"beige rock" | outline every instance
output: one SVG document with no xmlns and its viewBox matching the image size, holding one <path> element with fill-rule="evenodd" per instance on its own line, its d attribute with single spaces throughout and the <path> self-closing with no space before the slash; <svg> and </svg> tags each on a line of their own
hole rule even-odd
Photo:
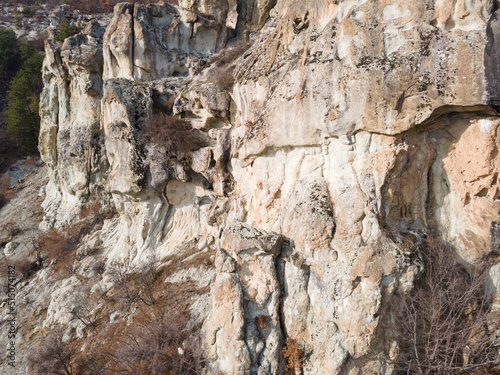
<svg viewBox="0 0 500 375">
<path fill-rule="evenodd" d="M 221 371 L 239 374 L 245 374 L 256 371 L 260 373 L 273 374 L 282 371 L 281 356 L 280 352 L 282 337 L 279 314 L 279 300 L 280 288 L 275 266 L 276 258 L 281 250 L 282 237 L 241 223 L 234 223 L 226 228 L 222 234 L 217 264 L 219 274 L 212 290 L 212 316 L 207 319 L 208 343 L 211 348 L 212 360 L 216 362 Z M 239 291 L 238 298 L 227 301 L 227 296 L 233 294 L 235 290 Z M 230 360 L 228 350 L 235 352 L 236 358 Z M 242 334 L 226 336 L 231 330 Z M 240 353 L 244 353 L 244 359 L 240 358 Z M 245 309 L 240 308 L 243 302 Z"/>
<path fill-rule="evenodd" d="M 236 82 L 230 94 L 213 82 L 218 65 L 209 59 L 227 43 L 227 2 L 183 0 L 180 8 L 169 4 L 147 5 L 119 4 L 103 37 L 96 24 L 61 45 L 47 40 L 41 113 L 40 151 L 51 173 L 45 200 L 46 227 L 74 220 L 89 194 L 104 192 L 112 197 L 120 216 L 105 222 L 100 234 L 106 266 L 118 259 L 139 267 L 152 252 L 163 260 L 179 254 L 188 265 L 167 276 L 170 283 L 195 282 L 202 288 L 210 284 L 210 295 L 197 291 L 191 310 L 191 328 L 202 322 L 209 373 L 244 374 L 284 374 L 283 342 L 286 337 L 295 338 L 306 355 L 304 374 L 395 374 L 394 361 L 398 348 L 391 312 L 394 291 L 410 292 L 421 272 L 420 248 L 426 235 L 439 235 L 456 249 L 460 261 L 470 269 L 499 253 L 498 121 L 496 115 L 499 48 L 496 42 L 500 27 L 490 1 L 435 1 L 432 7 L 420 2 L 385 0 L 238 1 L 238 33 L 251 39 L 251 48 L 234 62 Z M 179 119 L 205 142 L 198 149 L 172 152 L 141 137 L 158 112 Z M 56 314 L 57 306 L 67 303 L 61 295 L 54 293 L 50 316 L 54 322 L 68 319 Z M 212 254 L 216 272 L 205 262 L 197 267 L 190 262 L 198 256 L 207 257 Z M 498 307 L 498 272 L 496 264 L 489 272 Z"/>
<path fill-rule="evenodd" d="M 208 11 L 213 11 L 217 16 L 215 21 L 199 16 L 186 9 L 174 7 L 170 3 L 145 5 L 136 5 L 125 3 L 116 6 L 114 16 L 104 36 L 104 51 L 105 61 L 103 79 L 124 78 L 144 81 L 175 76 L 188 76 L 200 68 L 211 55 L 219 51 L 226 43 L 228 36 L 228 30 L 225 25 L 224 11 L 208 2 L 203 2 Z M 217 17 L 222 19 L 217 22 Z"/>
<path fill-rule="evenodd" d="M 439 144 L 437 159 L 433 167 L 434 182 L 433 187 L 437 202 L 441 202 L 436 208 L 436 220 L 447 241 L 455 246 L 460 256 L 465 262 L 475 264 L 479 263 L 488 255 L 498 253 L 498 248 L 492 248 L 490 233 L 495 234 L 495 224 L 498 220 L 500 213 L 500 188 L 498 180 L 498 173 L 500 169 L 500 162 L 497 156 L 499 140 L 498 133 L 499 121 L 494 118 L 483 118 L 479 119 L 455 116 L 450 119 L 450 125 L 444 130 L 438 131 L 432 141 Z"/>
<path fill-rule="evenodd" d="M 214 18 L 217 22 L 221 24 L 225 24 L 229 9 L 229 5 L 227 0 L 182 0 L 178 2 L 180 6 L 194 12 L 199 12 L 206 16 L 210 16 Z"/>
<path fill-rule="evenodd" d="M 263 27 L 269 16 L 269 12 L 276 5 L 276 0 L 239 0 L 237 4 L 238 19 L 236 28 L 238 33 L 241 33 L 246 30 L 251 31 L 259 31 Z"/>
<path fill-rule="evenodd" d="M 46 41 L 46 56 L 44 64 L 44 88 L 40 102 L 41 123 L 39 148 L 42 159 L 49 167 L 50 182 L 44 206 L 46 215 L 44 225 L 49 227 L 73 220 L 90 192 L 100 189 L 99 177 L 106 173 L 107 166 L 103 151 L 99 132 L 101 111 L 102 79 L 102 37 L 104 30 L 95 22 L 90 22 L 81 33 L 69 38 L 61 45 L 51 38 Z"/>
</svg>

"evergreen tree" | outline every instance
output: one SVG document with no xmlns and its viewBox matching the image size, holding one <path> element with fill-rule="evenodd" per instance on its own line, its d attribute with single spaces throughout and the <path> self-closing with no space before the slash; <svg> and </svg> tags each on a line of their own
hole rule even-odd
<svg viewBox="0 0 500 375">
<path fill-rule="evenodd" d="M 24 152 L 32 152 L 36 149 L 40 119 L 39 116 L 39 96 L 42 64 L 43 60 L 43 55 L 36 52 L 30 42 L 22 42 L 20 49 L 21 59 L 25 59 L 20 70 L 16 74 L 12 80 L 7 95 L 7 132 L 9 136 L 15 140 L 19 149 Z"/>
<path fill-rule="evenodd" d="M 78 33 L 80 30 L 78 27 L 73 24 L 70 24 L 66 18 L 62 18 L 56 30 L 54 37 L 55 40 L 60 42 L 64 42 L 65 39 Z"/>
<path fill-rule="evenodd" d="M 0 73 L 2 76 L 6 75 L 11 68 L 15 65 L 15 61 L 17 56 L 18 42 L 15 33 L 11 28 L 6 30 L 0 30 Z"/>
</svg>

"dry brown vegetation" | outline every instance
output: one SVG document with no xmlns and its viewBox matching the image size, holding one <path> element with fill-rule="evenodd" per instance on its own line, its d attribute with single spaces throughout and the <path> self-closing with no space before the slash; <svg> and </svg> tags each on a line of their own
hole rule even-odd
<svg viewBox="0 0 500 375">
<path fill-rule="evenodd" d="M 121 265 L 119 273 L 112 273 L 114 288 L 107 294 L 96 297 L 89 294 L 84 298 L 79 298 L 72 311 L 74 318 L 83 323 L 87 331 L 92 334 L 81 339 L 71 339 L 59 345 L 63 333 L 57 329 L 48 333 L 45 338 L 38 343 L 37 355 L 31 360 L 31 366 L 36 373 L 83 375 L 89 374 L 156 375 L 194 375 L 204 365 L 197 342 L 191 335 L 200 327 L 185 328 L 189 318 L 187 306 L 188 295 L 192 295 L 192 287 L 186 284 L 181 285 L 165 284 L 162 279 L 164 268 L 159 268 L 155 258 L 151 257 L 144 268 L 134 269 Z M 112 324 L 107 321 L 106 315 L 120 310 L 122 318 Z M 101 302 L 105 310 L 99 312 L 99 319 L 90 311 Z M 43 372 L 51 367 L 53 372 Z M 46 350 L 47 345 L 52 349 Z"/>
<path fill-rule="evenodd" d="M 197 150 L 208 145 L 209 140 L 204 133 L 196 129 L 192 129 L 187 121 L 180 119 L 163 112 L 155 112 L 152 116 L 150 121 L 143 131 L 142 138 L 145 143 L 152 143 L 167 150 L 170 154 L 177 155 L 181 155 L 185 153 Z"/>
<path fill-rule="evenodd" d="M 199 331 L 199 326 L 188 327 L 190 299 L 193 294 L 206 293 L 206 289 L 200 290 L 195 282 L 186 282 L 181 284 L 164 282 L 164 275 L 178 268 L 183 258 L 177 255 L 165 261 L 169 264 L 161 266 L 152 252 L 142 266 L 135 267 L 122 263 L 116 263 L 108 274 L 114 287 L 106 291 L 91 290 L 95 280 L 75 292 L 75 300 L 69 308 L 74 320 L 83 324 L 83 338 L 77 338 L 64 327 L 57 327 L 34 338 L 34 356 L 30 360 L 31 371 L 38 374 L 103 375 L 119 374 L 126 375 L 190 375 L 199 373 L 199 369 L 205 366 L 195 333 Z M 201 254 L 194 262 L 205 262 L 206 254 Z M 97 210 L 94 205 L 89 205 L 89 213 L 91 217 Z M 110 315 L 118 312 L 118 317 L 110 321 Z M 63 259 L 51 265 L 56 267 Z M 185 266 L 189 267 L 192 263 L 186 262 Z"/>
<path fill-rule="evenodd" d="M 50 230 L 42 234 L 37 238 L 32 240 L 33 250 L 24 258 L 16 263 L 16 268 L 24 279 L 28 279 L 38 270 L 43 267 L 50 267 L 51 274 L 59 274 L 62 278 L 73 273 L 73 265 L 76 258 L 76 249 L 83 238 L 88 234 L 100 228 L 105 219 L 113 217 L 116 213 L 113 208 L 109 207 L 102 209 L 100 203 L 96 200 L 91 200 L 82 211 L 79 221 L 61 228 Z"/>
<path fill-rule="evenodd" d="M 269 329 L 270 327 L 270 319 L 268 316 L 264 315 L 260 315 L 256 317 L 255 318 L 255 322 L 259 328 L 260 327 L 262 329 Z"/>
<path fill-rule="evenodd" d="M 428 239 L 422 253 L 424 264 L 424 273 L 415 290 L 408 294 L 399 296 L 398 325 L 401 331 L 399 339 L 401 347 L 398 366 L 407 374 L 493 374 L 494 368 L 500 364 L 498 356 L 499 345 L 498 336 L 500 325 L 500 313 L 490 311 L 492 299 L 485 292 L 485 272 L 477 270 L 469 273 L 457 262 L 453 259 L 452 251 L 436 240 Z"/>
<path fill-rule="evenodd" d="M 63 329 L 56 329 L 47 336 L 39 346 L 35 356 L 33 359 L 37 364 L 37 373 L 42 374 L 69 375 L 74 375 L 74 365 L 73 361 L 77 350 L 63 341 Z"/>
<path fill-rule="evenodd" d="M 297 341 L 292 338 L 288 337 L 285 342 L 284 347 L 282 351 L 284 357 L 286 361 L 286 366 L 285 375 L 296 375 L 301 374 L 304 364 L 304 354 L 302 349 Z"/>
<path fill-rule="evenodd" d="M 232 88 L 235 80 L 234 75 L 235 61 L 247 51 L 250 47 L 252 43 L 240 39 L 234 46 L 225 48 L 218 54 L 211 59 L 210 62 L 214 67 L 211 72 L 211 78 L 218 87 L 229 92 Z"/>
<path fill-rule="evenodd" d="M 13 240 L 15 236 L 20 233 L 20 230 L 17 224 L 13 222 L 7 222 L 0 227 L 0 236 L 1 234 L 0 242 L 0 246 L 4 246 L 7 243 Z"/>
<path fill-rule="evenodd" d="M 44 259 L 53 260 L 54 265 L 53 269 L 60 270 L 68 267 L 73 264 L 76 254 L 76 248 L 84 237 L 101 226 L 105 219 L 111 219 L 116 213 L 112 207 L 102 210 L 98 200 L 91 200 L 82 211 L 80 215 L 80 220 L 72 224 L 63 227 L 59 229 L 53 229 L 45 233 L 39 237 L 36 249 Z"/>
<path fill-rule="evenodd" d="M 182 313 L 167 314 L 167 310 L 159 305 L 143 308 L 128 328 L 116 336 L 116 350 L 106 353 L 109 357 L 115 372 L 122 374 L 149 374 L 153 375 L 160 374 L 196 374 L 196 368 L 200 364 L 192 349 L 187 349 L 183 343 L 185 336 L 183 331 L 188 319 L 186 315 Z"/>
<path fill-rule="evenodd" d="M 122 263 L 115 263 L 110 272 L 114 285 L 117 290 L 117 295 L 126 302 L 129 306 L 136 302 L 141 302 L 148 306 L 154 305 L 157 301 L 154 295 L 154 291 L 155 285 L 162 273 L 158 271 L 158 262 L 155 256 L 151 256 L 147 261 L 142 264 L 140 268 L 133 270 L 129 266 Z"/>
</svg>

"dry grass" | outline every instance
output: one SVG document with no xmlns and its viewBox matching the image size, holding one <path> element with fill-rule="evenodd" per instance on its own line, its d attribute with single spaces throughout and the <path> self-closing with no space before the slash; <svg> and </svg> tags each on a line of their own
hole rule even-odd
<svg viewBox="0 0 500 375">
<path fill-rule="evenodd" d="M 87 235 L 100 228 L 105 220 L 113 217 L 116 213 L 114 207 L 109 206 L 102 208 L 98 198 L 90 201 L 81 212 L 79 221 L 63 227 L 59 229 L 52 229 L 42 234 L 34 244 L 34 250 L 45 266 L 50 264 L 52 272 L 65 276 L 73 272 L 73 265 L 76 258 L 76 250 L 83 238 Z"/>
<path fill-rule="evenodd" d="M 72 338 L 63 346 L 59 345 L 61 334 L 48 333 L 39 345 L 41 355 L 37 355 L 31 363 L 34 373 L 42 373 L 49 368 L 64 374 L 64 367 L 71 369 L 71 375 L 97 374 L 108 375 L 114 374 L 131 375 L 193 375 L 199 373 L 204 364 L 199 345 L 194 337 L 199 328 L 185 329 L 189 319 L 189 305 L 190 297 L 199 291 L 193 283 L 173 284 L 164 284 L 163 279 L 164 268 L 159 269 L 153 259 L 148 266 L 125 277 L 127 283 L 139 285 L 143 283 L 143 271 L 147 274 L 148 285 L 155 303 L 143 303 L 142 299 L 137 299 L 132 303 L 128 303 L 126 295 L 120 293 L 118 286 L 108 294 L 97 297 L 103 300 L 93 300 L 89 295 L 86 300 L 79 299 L 72 311 L 75 318 L 85 325 L 85 337 L 81 339 Z M 106 324 L 106 315 L 119 310 L 124 318 L 112 324 Z M 99 313 L 100 318 L 96 319 L 89 311 L 99 302 L 106 306 Z M 42 349 L 49 345 L 52 350 Z"/>
</svg>

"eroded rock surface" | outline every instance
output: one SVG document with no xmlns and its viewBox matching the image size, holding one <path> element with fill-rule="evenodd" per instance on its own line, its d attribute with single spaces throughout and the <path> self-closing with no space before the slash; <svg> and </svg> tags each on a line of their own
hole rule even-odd
<svg viewBox="0 0 500 375">
<path fill-rule="evenodd" d="M 200 293 L 191 309 L 193 320 L 200 323 L 208 374 L 283 374 L 286 368 L 282 350 L 286 338 L 296 339 L 305 355 L 304 374 L 393 374 L 398 347 L 390 305 L 395 292 L 409 292 L 421 271 L 420 246 L 426 235 L 438 235 L 455 248 L 458 259 L 470 269 L 498 255 L 500 211 L 498 144 L 498 11 L 492 1 L 313 0 L 309 1 L 238 1 L 237 40 L 226 26 L 228 2 L 200 1 L 147 5 L 118 4 L 106 32 L 94 23 L 60 45 L 50 38 L 46 45 L 40 150 L 51 174 L 46 190 L 44 227 L 57 226 L 74 219 L 92 194 L 116 206 L 120 216 L 107 222 L 100 232 L 106 267 L 118 259 L 139 266 L 152 251 L 162 260 L 178 253 L 187 259 L 167 277 L 172 283 L 193 274 L 192 256 L 212 259 L 199 267 L 207 277 L 198 282 L 211 288 Z M 163 119 L 157 133 L 168 130 L 167 143 L 143 136 L 158 118 Z M 52 306 L 47 317 L 47 325 L 64 318 Z M 495 264 L 490 272 L 493 289 L 500 284 Z M 56 305 L 61 297 L 54 294 L 51 300 Z M 67 281 L 63 290 L 77 284 Z"/>
</svg>

